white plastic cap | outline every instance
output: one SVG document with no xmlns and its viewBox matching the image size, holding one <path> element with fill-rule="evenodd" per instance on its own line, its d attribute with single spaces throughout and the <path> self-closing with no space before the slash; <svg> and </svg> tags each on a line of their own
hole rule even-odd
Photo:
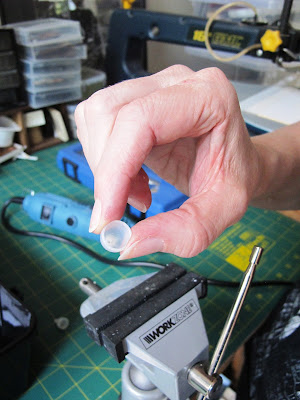
<svg viewBox="0 0 300 400">
<path fill-rule="evenodd" d="M 124 222 L 119 220 L 115 220 L 106 225 L 101 232 L 100 237 L 100 241 L 105 250 L 112 252 L 118 252 L 123 251 L 130 239 L 132 233 L 130 227 Z"/>
</svg>

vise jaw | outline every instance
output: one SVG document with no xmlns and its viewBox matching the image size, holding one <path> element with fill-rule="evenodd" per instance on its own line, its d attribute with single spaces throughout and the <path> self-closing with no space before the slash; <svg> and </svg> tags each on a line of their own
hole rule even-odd
<svg viewBox="0 0 300 400">
<path fill-rule="evenodd" d="M 198 299 L 206 296 L 207 290 L 207 284 L 206 279 L 192 272 L 188 272 L 175 264 L 170 264 L 155 274 L 150 274 L 144 278 L 138 277 L 125 279 L 131 288 L 116 298 L 112 293 L 113 301 L 109 300 L 107 294 L 109 287 L 95 293 L 100 299 L 103 291 L 103 303 L 98 300 L 96 311 L 84 316 L 84 321 L 88 335 L 98 344 L 106 349 L 118 362 L 122 362 L 125 358 L 139 370 L 162 392 L 171 400 L 185 400 L 196 391 L 188 382 L 187 378 L 189 369 L 197 363 L 208 361 L 208 341 Z"/>
</svg>

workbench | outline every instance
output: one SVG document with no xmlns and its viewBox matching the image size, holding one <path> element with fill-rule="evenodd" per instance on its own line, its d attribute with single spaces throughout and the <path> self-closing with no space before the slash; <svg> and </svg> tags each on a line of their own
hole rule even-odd
<svg viewBox="0 0 300 400">
<path fill-rule="evenodd" d="M 24 303 L 37 317 L 37 333 L 33 341 L 29 389 L 21 396 L 20 400 L 93 400 L 97 399 L 116 400 L 120 392 L 122 364 L 117 364 L 104 349 L 97 346 L 86 334 L 83 322 L 79 314 L 79 307 L 86 297 L 79 288 L 79 279 L 89 276 L 103 288 L 116 280 L 154 271 L 146 268 L 117 267 L 100 263 L 75 249 L 54 241 L 10 234 L 0 225 L 1 249 L 0 279 L 7 288 L 14 287 L 24 295 Z M 240 281 L 254 243 L 263 247 L 265 251 L 256 272 L 255 280 L 288 280 L 295 281 L 300 278 L 300 224 L 276 212 L 249 208 L 243 219 L 228 229 L 206 250 L 195 258 L 183 259 L 167 254 L 155 254 L 142 259 L 162 263 L 174 262 L 187 269 L 213 279 Z M 13 196 L 26 196 L 31 190 L 55 193 L 85 204 L 93 204 L 93 194 L 90 190 L 67 178 L 56 166 L 56 154 L 65 144 L 35 153 L 40 158 L 37 162 L 22 160 L 8 162 L 0 167 L 0 205 Z M 282 287 L 251 288 L 230 342 L 226 357 L 230 355 L 254 333 L 280 301 L 287 289 Z M 200 302 L 210 344 L 210 352 L 214 348 L 236 294 L 237 289 L 208 286 L 208 296 Z M 9 206 L 10 222 L 21 229 L 49 231 L 49 229 L 34 222 L 24 213 L 19 205 Z M 116 259 L 117 255 L 105 252 L 99 243 L 89 241 L 66 235 L 107 257 Z M 70 326 L 65 330 L 59 330 L 53 320 L 62 316 L 70 319 Z"/>
</svg>

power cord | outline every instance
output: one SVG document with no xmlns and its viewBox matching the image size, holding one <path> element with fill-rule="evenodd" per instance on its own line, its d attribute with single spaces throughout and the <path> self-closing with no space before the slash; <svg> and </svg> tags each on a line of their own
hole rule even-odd
<svg viewBox="0 0 300 400">
<path fill-rule="evenodd" d="M 58 235 L 42 232 L 22 230 L 15 227 L 10 224 L 8 216 L 6 214 L 8 207 L 12 204 L 22 204 L 24 199 L 23 197 L 13 197 L 5 202 L 1 211 L 1 219 L 4 226 L 7 230 L 15 234 L 26 236 L 42 238 L 55 240 L 67 245 L 71 246 L 81 251 L 100 262 L 111 265 L 123 267 L 147 267 L 159 269 L 165 268 L 165 266 L 157 263 L 140 261 L 120 261 L 107 258 L 84 246 L 68 238 Z M 252 287 L 273 286 L 287 286 L 292 287 L 297 286 L 297 283 L 280 280 L 271 280 L 267 281 L 254 281 L 251 285 Z M 235 282 L 212 279 L 208 278 L 207 281 L 208 285 L 221 286 L 231 288 L 237 288 L 240 286 L 240 282 Z"/>
<path fill-rule="evenodd" d="M 139 261 L 141 262 L 129 262 L 114 260 L 107 258 L 80 244 L 79 243 L 65 237 L 53 234 L 42 232 L 21 230 L 16 228 L 10 224 L 8 217 L 6 215 L 6 211 L 10 204 L 14 203 L 17 204 L 22 204 L 24 199 L 23 197 L 13 197 L 5 202 L 2 208 L 1 213 L 1 219 L 3 224 L 7 230 L 15 234 L 33 237 L 43 238 L 55 240 L 60 242 L 71 246 L 83 252 L 89 256 L 103 263 L 111 265 L 119 266 L 123 266 L 138 267 L 138 266 L 145 267 L 160 269 L 166 267 L 157 263 L 147 262 Z"/>
</svg>

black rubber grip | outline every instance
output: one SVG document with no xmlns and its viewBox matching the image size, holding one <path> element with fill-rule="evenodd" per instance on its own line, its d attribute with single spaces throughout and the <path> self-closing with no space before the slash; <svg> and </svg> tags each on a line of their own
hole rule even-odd
<svg viewBox="0 0 300 400">
<path fill-rule="evenodd" d="M 104 346 L 111 355 L 119 362 L 123 361 L 125 357 L 122 341 L 129 335 L 158 313 L 198 285 L 201 289 L 198 295 L 199 299 L 205 297 L 207 292 L 207 284 L 206 279 L 192 272 L 187 273 L 186 270 L 174 264 L 171 264 L 134 288 L 94 313 L 85 317 L 84 320 L 88 335 L 97 343 Z"/>
</svg>

